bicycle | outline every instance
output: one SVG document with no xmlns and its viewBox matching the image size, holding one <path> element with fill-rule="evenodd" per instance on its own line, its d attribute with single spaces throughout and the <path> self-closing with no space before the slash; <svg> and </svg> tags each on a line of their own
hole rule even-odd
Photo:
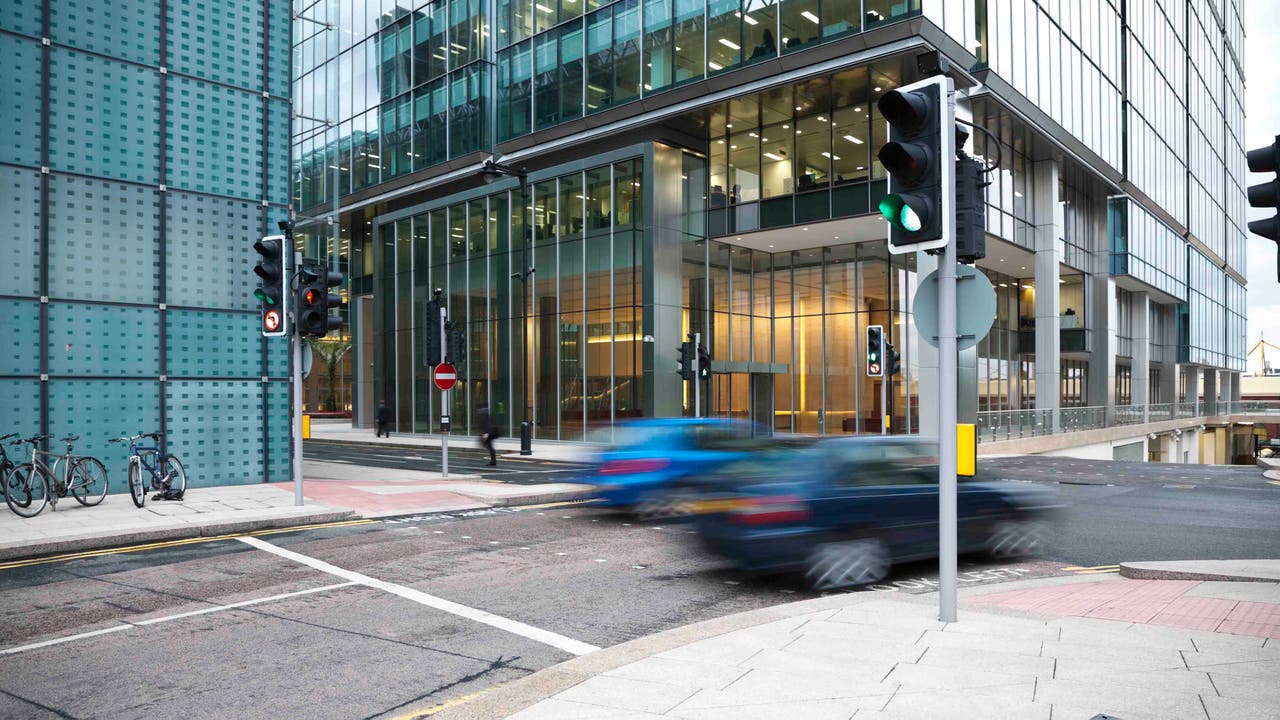
<svg viewBox="0 0 1280 720">
<path fill-rule="evenodd" d="M 11 433 L 6 435 L 0 436 L 0 495 L 7 494 L 5 488 L 7 484 L 3 481 L 11 470 L 16 466 L 9 458 L 7 453 L 4 448 L 4 441 L 17 436 L 17 433 Z"/>
<path fill-rule="evenodd" d="M 175 456 L 162 452 L 158 446 L 138 446 L 137 441 L 142 438 L 151 438 L 158 443 L 163 434 L 156 432 L 110 439 L 111 443 L 129 443 L 130 451 L 128 474 L 128 481 L 131 497 L 138 509 L 143 507 L 147 499 L 142 474 L 144 469 L 149 473 L 151 489 L 159 492 L 151 499 L 181 500 L 185 492 L 186 478 L 185 471 L 179 459 Z M 159 472 L 163 466 L 164 473 Z"/>
<path fill-rule="evenodd" d="M 60 454 L 38 449 L 37 445 L 43 440 L 53 436 L 46 434 L 13 441 L 11 445 L 31 444 L 31 461 L 17 465 L 5 476 L 5 499 L 11 510 L 20 517 L 29 518 L 39 514 L 48 504 L 56 512 L 57 500 L 70 494 L 84 506 L 93 506 L 101 503 L 108 491 L 108 476 L 105 466 L 98 460 L 90 456 L 77 456 L 72 453 L 74 443 L 80 436 L 74 435 L 60 439 L 66 446 L 66 453 Z M 44 462 L 41 457 L 54 458 L 52 468 Z"/>
</svg>

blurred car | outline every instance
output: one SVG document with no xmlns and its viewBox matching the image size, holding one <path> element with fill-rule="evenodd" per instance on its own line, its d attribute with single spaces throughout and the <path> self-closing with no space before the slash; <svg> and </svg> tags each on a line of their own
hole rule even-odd
<svg viewBox="0 0 1280 720">
<path fill-rule="evenodd" d="M 752 438 L 752 425 L 740 421 L 718 418 L 646 418 L 621 423 L 616 427 L 613 444 L 598 456 L 595 469 L 588 481 L 596 486 L 598 499 L 603 506 L 629 509 L 646 519 L 663 519 L 684 515 L 684 489 L 725 464 L 746 460 L 768 440 Z"/>
<path fill-rule="evenodd" d="M 893 563 L 937 557 L 939 493 L 936 444 L 920 437 L 870 437 L 831 439 L 791 452 L 753 458 L 726 466 L 700 484 L 699 497 L 690 504 L 703 545 L 745 569 L 763 571 L 803 571 L 812 587 L 822 590 L 876 582 L 886 576 Z M 960 478 L 957 494 L 958 546 L 960 553 L 984 551 L 1001 557 L 1033 554 L 1045 544 L 1050 514 L 1058 504 L 1056 494 L 1041 486 L 1026 483 Z"/>
</svg>

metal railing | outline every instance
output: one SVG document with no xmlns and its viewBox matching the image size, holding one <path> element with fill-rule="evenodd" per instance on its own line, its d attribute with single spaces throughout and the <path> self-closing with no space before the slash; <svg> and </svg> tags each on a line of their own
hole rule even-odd
<svg viewBox="0 0 1280 720">
<path fill-rule="evenodd" d="M 1226 402 L 1185 402 L 1114 406 L 1112 421 L 1107 423 L 1107 406 L 1074 407 L 1055 409 L 1028 409 L 981 411 L 977 413 L 977 437 L 980 443 L 1049 435 L 1115 426 L 1133 425 L 1185 418 L 1236 415 L 1275 415 L 1280 422 L 1280 400 L 1251 400 Z"/>
</svg>

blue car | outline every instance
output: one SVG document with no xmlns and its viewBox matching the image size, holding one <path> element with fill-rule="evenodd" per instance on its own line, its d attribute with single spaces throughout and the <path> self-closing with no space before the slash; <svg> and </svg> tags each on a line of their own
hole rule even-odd
<svg viewBox="0 0 1280 720">
<path fill-rule="evenodd" d="M 876 582 L 887 575 L 893 563 L 937 557 L 939 540 L 939 500 L 936 444 L 922 438 L 869 436 L 828 440 L 794 452 L 754 458 L 725 467 L 702 483 L 699 498 L 690 504 L 703 545 L 742 568 L 759 571 L 802 571 L 813 588 L 823 590 Z M 992 482 L 960 478 L 957 495 L 958 541 L 960 553 L 983 551 L 1000 557 L 1033 554 L 1045 545 L 1049 515 L 1058 506 L 1056 495 L 1042 486 L 1004 481 Z"/>
<path fill-rule="evenodd" d="M 588 480 L 597 487 L 597 498 L 603 506 L 631 510 L 645 519 L 666 519 L 683 515 L 683 488 L 697 482 L 725 464 L 746 460 L 769 439 L 753 439 L 751 424 L 739 421 L 715 418 L 644 418 L 621 423 L 616 429 L 614 445 L 600 454 L 593 476 Z"/>
</svg>

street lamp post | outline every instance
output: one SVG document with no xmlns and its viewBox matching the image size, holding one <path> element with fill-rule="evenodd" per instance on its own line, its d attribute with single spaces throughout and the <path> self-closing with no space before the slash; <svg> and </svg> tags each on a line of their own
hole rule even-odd
<svg viewBox="0 0 1280 720">
<path fill-rule="evenodd" d="M 522 284 L 521 343 L 521 353 L 520 360 L 521 368 L 520 429 L 520 455 L 531 455 L 531 428 L 527 403 L 528 394 L 527 389 L 528 378 L 525 370 L 528 359 L 528 311 L 527 286 L 529 277 L 535 272 L 529 261 L 530 247 L 532 243 L 532 223 L 527 211 L 529 205 L 527 171 L 523 167 L 517 168 L 488 159 L 479 171 L 487 184 L 502 176 L 516 177 L 520 183 L 521 201 L 524 230 L 522 248 L 522 270 L 511 274 L 511 278 L 520 280 Z"/>
</svg>

